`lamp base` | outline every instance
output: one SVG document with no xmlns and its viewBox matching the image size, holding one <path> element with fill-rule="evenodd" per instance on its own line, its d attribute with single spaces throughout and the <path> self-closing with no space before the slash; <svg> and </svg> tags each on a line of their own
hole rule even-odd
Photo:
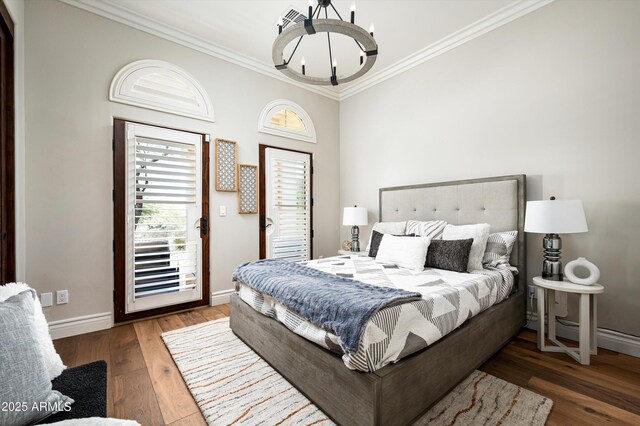
<svg viewBox="0 0 640 426">
<path fill-rule="evenodd" d="M 352 226 L 351 231 L 352 238 L 351 251 L 354 252 L 358 252 L 360 251 L 359 238 L 359 230 L 358 226 Z"/>
<path fill-rule="evenodd" d="M 551 233 L 552 234 L 546 234 L 543 240 L 544 257 L 542 273 L 542 278 L 553 281 L 563 281 L 563 266 L 561 260 L 561 254 L 562 242 L 559 235 Z"/>
</svg>

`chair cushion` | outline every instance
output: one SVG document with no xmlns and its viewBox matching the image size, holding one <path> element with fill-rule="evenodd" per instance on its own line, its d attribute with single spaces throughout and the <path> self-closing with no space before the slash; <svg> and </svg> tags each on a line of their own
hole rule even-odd
<svg viewBox="0 0 640 426">
<path fill-rule="evenodd" d="M 39 299 L 36 297 L 34 300 L 34 316 L 35 336 L 38 342 L 38 349 L 42 352 L 43 361 L 47 370 L 49 379 L 52 380 L 59 375 L 66 367 L 62 362 L 60 357 L 56 351 L 52 342 L 47 321 L 44 315 Z M 0 303 L 10 297 L 31 289 L 26 283 L 9 283 L 4 285 L 0 286 Z"/>
<path fill-rule="evenodd" d="M 41 353 L 38 347 L 34 322 L 34 305 L 35 293 L 32 289 L 11 297 L 0 303 L 0 402 L 13 405 L 8 405 L 0 410 L 0 425 L 28 425 L 43 419 L 55 412 L 68 409 L 74 400 L 53 389 Z"/>
</svg>

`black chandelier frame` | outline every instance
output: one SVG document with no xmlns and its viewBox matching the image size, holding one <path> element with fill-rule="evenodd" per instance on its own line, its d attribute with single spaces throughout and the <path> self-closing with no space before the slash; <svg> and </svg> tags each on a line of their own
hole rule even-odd
<svg viewBox="0 0 640 426">
<path fill-rule="evenodd" d="M 355 24 L 355 12 L 352 8 L 350 21 L 344 21 L 330 0 L 319 0 L 314 10 L 312 5 L 309 6 L 308 17 L 303 21 L 292 25 L 283 30 L 281 22 L 279 26 L 279 34 L 274 42 L 272 50 L 272 58 L 276 69 L 294 80 L 304 83 L 316 85 L 330 85 L 335 86 L 355 80 L 365 74 L 372 68 L 376 61 L 378 53 L 378 46 L 373 36 L 373 32 L 369 32 Z M 305 36 L 327 32 L 328 51 L 329 53 L 330 77 L 317 77 L 307 75 L 305 64 L 301 64 L 301 72 L 297 71 L 289 64 Z M 360 49 L 360 69 L 354 73 L 349 75 L 338 75 L 336 63 L 333 59 L 333 54 L 331 44 L 331 33 L 337 33 L 351 37 Z M 297 38 L 298 40 L 288 59 L 284 59 L 284 49 Z M 328 7 L 333 9 L 339 19 L 328 19 Z M 324 8 L 324 18 L 320 18 L 321 13 Z"/>
</svg>

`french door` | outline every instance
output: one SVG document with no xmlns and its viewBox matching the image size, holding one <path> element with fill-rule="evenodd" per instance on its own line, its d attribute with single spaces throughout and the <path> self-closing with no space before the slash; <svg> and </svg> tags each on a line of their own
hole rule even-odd
<svg viewBox="0 0 640 426">
<path fill-rule="evenodd" d="M 313 235 L 312 224 L 312 159 L 311 154 L 260 145 L 261 201 L 260 223 L 261 227 L 261 258 L 278 259 L 293 261 L 304 261 L 312 258 L 312 239 Z"/>
<path fill-rule="evenodd" d="M 115 233 L 114 237 L 115 279 L 115 302 L 116 322 L 206 304 L 209 284 L 208 251 L 208 145 L 203 134 L 186 132 L 119 120 L 115 120 L 114 173 L 115 183 L 114 202 Z"/>
<path fill-rule="evenodd" d="M 0 1 L 0 285 L 16 280 L 15 193 L 15 147 L 14 140 L 15 130 L 14 123 L 14 40 L 13 36 L 14 26 L 4 2 Z"/>
</svg>

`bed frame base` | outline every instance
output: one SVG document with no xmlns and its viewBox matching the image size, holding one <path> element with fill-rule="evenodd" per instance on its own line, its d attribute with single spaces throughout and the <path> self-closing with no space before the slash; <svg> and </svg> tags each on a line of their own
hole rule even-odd
<svg viewBox="0 0 640 426">
<path fill-rule="evenodd" d="M 293 333 L 280 323 L 256 311 L 234 294 L 231 298 L 230 326 L 234 333 L 333 420 L 341 425 L 407 425 L 416 420 L 433 405 L 513 338 L 525 325 L 525 293 L 521 290 L 509 298 L 467 321 L 460 327 L 426 349 L 376 371 L 366 373 L 349 370 L 339 356 Z"/>
</svg>

